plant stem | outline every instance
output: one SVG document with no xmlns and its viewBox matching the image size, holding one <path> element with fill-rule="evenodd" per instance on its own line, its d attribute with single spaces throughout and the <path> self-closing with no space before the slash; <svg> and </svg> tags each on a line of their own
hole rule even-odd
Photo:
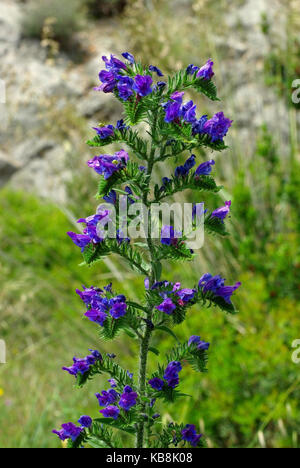
<svg viewBox="0 0 300 468">
<path fill-rule="evenodd" d="M 145 396 L 146 384 L 147 363 L 148 359 L 149 346 L 152 332 L 152 328 L 147 324 L 144 336 L 141 340 L 140 348 L 139 381 L 139 393 L 141 397 Z M 151 220 L 149 215 L 148 220 L 148 231 L 147 242 L 151 259 L 151 269 L 150 286 L 151 288 L 156 280 L 155 276 L 153 245 L 151 235 Z M 155 147 L 152 139 L 151 151 L 148 163 L 147 173 L 149 176 L 149 181 L 147 189 L 144 193 L 143 201 L 147 206 L 148 202 L 148 189 L 150 182 L 150 180 L 155 162 Z M 136 448 L 144 448 L 144 443 L 145 421 L 141 420 L 138 424 L 136 443 Z M 155 136 L 156 131 L 158 110 L 156 110 L 152 135 Z M 151 321 L 152 315 L 152 308 L 150 307 L 147 313 L 147 320 Z M 146 403 L 142 402 L 141 413 L 145 412 Z"/>
</svg>

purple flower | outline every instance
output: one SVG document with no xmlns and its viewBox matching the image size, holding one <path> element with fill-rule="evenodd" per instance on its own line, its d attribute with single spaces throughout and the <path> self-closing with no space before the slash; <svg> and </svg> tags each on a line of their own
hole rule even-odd
<svg viewBox="0 0 300 468">
<path fill-rule="evenodd" d="M 213 67 L 214 63 L 210 58 L 203 67 L 201 67 L 197 74 L 197 78 L 202 78 L 205 80 L 209 80 L 214 76 Z"/>
<path fill-rule="evenodd" d="M 175 246 L 178 244 L 178 240 L 182 235 L 183 234 L 179 232 L 175 232 L 174 227 L 172 226 L 163 226 L 161 232 L 161 243 L 164 245 Z"/>
<path fill-rule="evenodd" d="M 196 73 L 197 71 L 198 73 L 199 67 L 194 65 L 195 64 L 191 64 L 187 67 L 186 72 L 188 75 L 192 75 Z"/>
<path fill-rule="evenodd" d="M 133 379 L 133 373 L 131 373 L 131 372 L 127 370 L 127 376 L 131 379 Z"/>
<path fill-rule="evenodd" d="M 77 359 L 75 356 L 73 359 L 73 365 L 70 367 L 64 367 L 62 368 L 63 370 L 68 372 L 70 375 L 74 375 L 76 378 L 78 374 L 79 374 L 83 375 L 89 371 L 90 370 L 90 366 L 95 364 L 97 360 L 98 361 L 102 360 L 102 358 L 101 354 L 97 351 L 92 351 L 92 354 L 82 359 Z"/>
<path fill-rule="evenodd" d="M 116 204 L 117 196 L 116 192 L 113 190 L 112 190 L 108 193 L 109 194 L 103 197 L 103 198 L 106 202 L 114 205 Z"/>
<path fill-rule="evenodd" d="M 151 65 L 149 67 L 149 71 L 154 72 L 160 77 L 163 77 L 164 76 L 160 69 L 155 66 Z"/>
<path fill-rule="evenodd" d="M 174 304 L 170 298 L 167 299 L 166 299 L 158 306 L 156 306 L 156 309 L 169 315 L 171 315 L 174 311 L 176 309 L 176 305 Z"/>
<path fill-rule="evenodd" d="M 187 302 L 192 301 L 196 293 L 196 290 L 192 289 L 181 289 L 183 290 L 179 290 L 176 294 L 183 302 Z"/>
<path fill-rule="evenodd" d="M 67 234 L 72 240 L 76 246 L 80 247 L 82 252 L 83 252 L 85 248 L 91 241 L 90 237 L 86 235 L 78 234 L 71 232 L 67 232 Z"/>
<path fill-rule="evenodd" d="M 88 417 L 90 416 L 82 415 L 84 416 L 81 416 L 79 420 L 78 419 L 78 423 L 83 427 L 81 428 L 87 428 L 91 427 L 92 423 L 92 418 Z"/>
<path fill-rule="evenodd" d="M 152 93 L 152 88 L 151 86 L 153 82 L 151 76 L 147 75 L 143 76 L 138 74 L 135 78 L 135 82 L 133 86 L 134 91 L 136 91 L 140 96 L 144 97 Z"/>
<path fill-rule="evenodd" d="M 127 52 L 123 53 L 122 52 L 122 56 L 132 64 L 136 63 L 135 62 L 135 59 L 133 55 L 131 53 Z"/>
<path fill-rule="evenodd" d="M 102 58 L 105 63 L 105 66 L 107 70 L 111 70 L 115 72 L 119 72 L 121 70 L 126 70 L 127 68 L 127 66 L 121 61 L 113 55 L 112 54 L 109 60 L 106 56 L 103 56 Z"/>
<path fill-rule="evenodd" d="M 95 87 L 94 90 L 98 91 L 102 91 L 105 93 L 109 93 L 113 92 L 117 84 L 115 73 L 111 71 L 110 72 L 106 70 L 102 70 L 99 74 L 99 78 L 102 83 L 99 87 Z"/>
<path fill-rule="evenodd" d="M 182 431 L 182 440 L 185 441 L 189 442 L 193 447 L 196 447 L 198 445 L 199 441 L 202 436 L 202 434 L 198 434 L 196 433 L 196 429 L 194 425 L 189 425 L 188 423 Z"/>
<path fill-rule="evenodd" d="M 184 165 L 185 169 L 187 169 L 189 172 L 195 165 L 195 158 L 196 158 L 194 154 L 192 154 L 187 160 Z"/>
<path fill-rule="evenodd" d="M 179 385 L 179 372 L 182 370 L 182 366 L 180 362 L 176 361 L 171 361 L 173 362 L 170 362 L 165 370 L 164 379 L 166 380 L 169 387 L 174 388 Z"/>
<path fill-rule="evenodd" d="M 122 100 L 127 101 L 133 94 L 133 88 L 134 82 L 132 78 L 128 77 L 120 77 L 117 87 L 119 92 L 119 96 Z"/>
<path fill-rule="evenodd" d="M 195 105 L 194 105 L 193 101 L 189 101 L 188 103 L 182 106 L 181 111 L 181 116 L 186 122 L 190 123 L 194 123 L 196 120 L 196 110 L 197 106 Z"/>
<path fill-rule="evenodd" d="M 161 90 L 166 87 L 167 83 L 163 81 L 159 81 L 158 83 L 157 81 L 157 87 Z"/>
<path fill-rule="evenodd" d="M 175 176 L 176 178 L 183 177 L 187 176 L 189 172 L 189 170 L 183 166 L 181 165 L 182 166 L 178 166 L 175 170 Z"/>
<path fill-rule="evenodd" d="M 147 290 L 149 290 L 150 286 L 150 282 L 149 278 L 145 278 L 144 283 L 146 291 Z"/>
<path fill-rule="evenodd" d="M 213 292 L 214 294 L 223 298 L 227 303 L 231 304 L 231 297 L 235 290 L 236 290 L 241 286 L 241 282 L 237 282 L 234 286 L 225 286 L 225 280 L 221 276 L 217 275 L 214 278 L 211 274 L 207 273 L 200 278 L 198 286 L 205 293 L 209 291 Z"/>
<path fill-rule="evenodd" d="M 208 120 L 205 124 L 203 128 L 204 128 L 204 132 L 211 136 L 212 142 L 216 141 L 223 140 L 224 136 L 228 133 L 228 131 L 231 126 L 233 121 L 225 117 L 223 112 L 219 112 L 212 117 L 212 119 Z"/>
<path fill-rule="evenodd" d="M 164 110 L 165 108 L 166 114 L 165 121 L 168 123 L 172 122 L 180 118 L 184 92 L 175 92 L 170 96 L 171 100 L 164 104 L 163 103 Z"/>
<path fill-rule="evenodd" d="M 215 161 L 214 160 L 210 160 L 205 162 L 204 162 L 199 165 L 195 172 L 195 176 L 205 175 L 209 175 L 211 173 L 212 169 L 211 165 L 215 165 Z"/>
<path fill-rule="evenodd" d="M 211 215 L 212 217 L 216 217 L 222 220 L 223 221 L 229 213 L 230 211 L 231 201 L 226 201 L 225 204 L 225 206 L 219 208 L 213 211 Z"/>
<path fill-rule="evenodd" d="M 123 150 L 117 152 L 112 156 L 103 154 L 105 155 L 96 156 L 92 159 L 87 162 L 88 166 L 92 168 L 99 174 L 104 176 L 105 180 L 109 179 L 114 173 L 124 168 L 129 160 L 129 156 L 127 152 Z"/>
<path fill-rule="evenodd" d="M 101 139 L 105 139 L 110 137 L 114 135 L 114 127 L 111 125 L 107 125 L 109 126 L 99 127 L 93 127 L 93 128 L 97 133 L 100 137 Z"/>
<path fill-rule="evenodd" d="M 197 349 L 200 350 L 207 350 L 209 349 L 210 343 L 206 342 L 201 340 L 200 336 L 191 336 L 188 342 L 189 347 L 190 346 L 193 345 L 197 346 Z"/>
<path fill-rule="evenodd" d="M 62 430 L 58 431 L 54 430 L 51 432 L 59 436 L 59 438 L 63 441 L 67 439 L 72 439 L 72 441 L 74 441 L 78 438 L 81 433 L 83 429 L 70 422 L 71 423 L 62 424 Z"/>
<path fill-rule="evenodd" d="M 132 390 L 133 389 L 129 386 L 125 386 L 124 389 L 124 391 L 119 402 L 119 406 L 125 410 L 126 411 L 127 411 L 132 407 L 136 405 L 136 401 L 138 397 L 138 394 Z"/>
<path fill-rule="evenodd" d="M 118 120 L 116 125 L 116 129 L 122 132 L 123 131 L 128 130 L 130 127 L 126 125 L 123 119 L 119 120 Z"/>
<path fill-rule="evenodd" d="M 236 290 L 241 286 L 241 282 L 236 282 L 234 286 L 225 286 L 221 287 L 216 291 L 216 295 L 222 297 L 226 302 L 230 304 L 231 302 L 231 297 L 235 290 Z"/>
<path fill-rule="evenodd" d="M 149 380 L 148 383 L 154 390 L 161 391 L 163 389 L 164 385 L 164 381 L 157 377 L 154 378 Z"/>
<path fill-rule="evenodd" d="M 95 309 L 89 309 L 85 314 L 86 317 L 91 321 L 101 326 L 104 326 L 104 322 L 105 322 L 107 318 L 107 314 L 105 312 Z"/>
<path fill-rule="evenodd" d="M 193 123 L 192 129 L 193 135 L 206 133 L 205 132 L 204 129 L 204 127 L 208 119 L 208 117 L 207 115 L 203 115 L 202 117 L 194 122 Z"/>
<path fill-rule="evenodd" d="M 111 378 L 113 379 L 109 379 L 108 381 L 110 384 L 112 388 L 116 388 L 117 387 L 117 383 L 115 379 Z"/>
<path fill-rule="evenodd" d="M 118 398 L 118 393 L 112 388 L 107 391 L 103 390 L 100 395 L 99 393 L 95 394 L 95 395 L 98 400 L 100 406 L 104 407 L 108 406 L 113 403 L 115 403 Z"/>
<path fill-rule="evenodd" d="M 110 311 L 110 314 L 114 319 L 118 319 L 126 314 L 127 310 L 127 306 L 126 303 L 118 303 L 114 304 Z"/>
<path fill-rule="evenodd" d="M 117 420 L 118 417 L 120 412 L 119 408 L 115 406 L 107 406 L 105 409 L 101 410 L 100 411 L 105 418 L 112 418 L 116 420 Z"/>
</svg>

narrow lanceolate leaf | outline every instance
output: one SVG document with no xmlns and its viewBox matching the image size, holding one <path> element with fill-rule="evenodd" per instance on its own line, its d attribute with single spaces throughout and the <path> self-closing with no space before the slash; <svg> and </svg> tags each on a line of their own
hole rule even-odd
<svg viewBox="0 0 300 468">
<path fill-rule="evenodd" d="M 178 244 L 169 246 L 162 244 L 154 247 L 154 253 L 156 257 L 157 261 L 168 260 L 179 261 L 189 260 L 189 261 L 193 260 L 194 256 L 195 256 L 193 252 L 184 243 L 179 240 Z"/>
<path fill-rule="evenodd" d="M 98 197 L 102 197 L 108 194 L 112 189 L 116 188 L 121 185 L 126 184 L 130 184 L 135 191 L 141 196 L 148 191 L 149 180 L 149 176 L 145 172 L 141 170 L 138 164 L 130 161 L 126 168 L 114 173 L 109 179 L 105 180 L 103 176 L 101 176 L 98 189 Z"/>
<path fill-rule="evenodd" d="M 210 176 L 206 175 L 202 175 L 198 177 L 195 177 L 195 170 L 188 175 L 189 176 L 183 177 L 177 177 L 173 176 L 163 187 L 159 188 L 158 185 L 155 191 L 155 202 L 158 202 L 164 198 L 185 190 L 190 189 L 200 192 L 205 191 L 215 193 L 219 192 L 222 188 L 222 186 L 217 186 L 214 179 Z"/>
<path fill-rule="evenodd" d="M 97 135 L 86 143 L 91 147 L 103 147 L 109 145 L 113 143 L 123 143 L 127 145 L 134 153 L 138 158 L 142 160 L 146 160 L 147 158 L 148 145 L 146 141 L 139 137 L 138 132 L 131 129 L 124 130 L 120 131 L 115 128 L 113 136 L 103 139 L 102 139 Z"/>
<path fill-rule="evenodd" d="M 213 101 L 219 101 L 219 98 L 217 96 L 217 89 L 214 83 L 210 80 L 206 80 L 202 78 L 197 78 L 196 74 L 190 75 L 183 71 L 180 71 L 171 77 L 169 77 L 168 88 L 168 97 L 176 91 L 180 91 L 188 88 L 192 88 L 199 92 L 203 94 Z"/>
<path fill-rule="evenodd" d="M 226 230 L 225 224 L 223 221 L 216 217 L 211 216 L 211 214 L 207 216 L 206 217 L 204 223 L 205 230 L 209 233 L 212 234 L 217 234 L 222 236 L 226 236 L 229 234 Z"/>
<path fill-rule="evenodd" d="M 140 253 L 129 244 L 126 242 L 119 243 L 116 239 L 107 239 L 102 242 L 96 245 L 89 244 L 85 249 L 83 253 L 84 260 L 87 265 L 91 265 L 101 260 L 105 257 L 113 253 L 117 254 L 127 260 L 132 269 L 147 276 L 150 272 L 150 266 L 145 262 Z"/>
</svg>

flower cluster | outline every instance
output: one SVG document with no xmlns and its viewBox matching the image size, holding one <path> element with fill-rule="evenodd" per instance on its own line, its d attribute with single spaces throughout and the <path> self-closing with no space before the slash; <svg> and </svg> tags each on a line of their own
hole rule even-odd
<svg viewBox="0 0 300 468">
<path fill-rule="evenodd" d="M 197 435 L 195 426 L 189 424 L 185 426 L 185 427 L 182 431 L 182 440 L 185 441 L 189 442 L 193 447 L 197 447 L 198 443 L 202 436 L 202 434 L 198 434 Z"/>
<path fill-rule="evenodd" d="M 73 359 L 73 365 L 69 367 L 63 367 L 62 369 L 72 375 L 76 377 L 79 374 L 83 375 L 89 372 L 91 366 L 96 364 L 97 361 L 102 361 L 102 355 L 96 349 L 95 351 L 91 350 L 91 354 L 86 357 L 81 359 L 77 359 L 75 356 Z"/>
<path fill-rule="evenodd" d="M 103 290 L 92 287 L 86 288 L 82 291 L 78 289 L 76 291 L 83 301 L 88 308 L 88 309 L 85 315 L 89 320 L 96 323 L 101 326 L 103 326 L 109 314 L 112 318 L 117 320 L 125 315 L 127 311 L 126 297 L 122 295 L 113 296 L 110 284 Z"/>
<path fill-rule="evenodd" d="M 164 380 L 161 379 L 157 377 L 155 377 L 149 380 L 148 383 L 154 390 L 159 391 L 163 390 L 165 384 L 169 387 L 174 389 L 175 388 L 179 385 L 179 373 L 182 369 L 182 364 L 178 361 L 173 361 L 168 364 L 168 365 L 165 370 L 164 377 L 163 375 Z"/>
<path fill-rule="evenodd" d="M 128 153 L 124 150 L 120 150 L 113 155 L 107 155 L 105 154 L 97 156 L 87 162 L 88 166 L 94 169 L 97 174 L 103 175 L 105 180 L 109 179 L 114 173 L 118 172 L 126 167 L 128 160 L 129 162 L 129 157 Z"/>
<path fill-rule="evenodd" d="M 131 127 L 126 126 L 123 119 L 117 121 L 116 127 L 112 126 L 114 125 L 110 125 L 99 127 L 93 127 L 93 130 L 95 130 L 100 138 L 101 139 L 106 139 L 114 136 L 115 132 L 115 129 L 120 131 L 122 132 L 127 130 Z"/>
<path fill-rule="evenodd" d="M 205 65 L 200 68 L 200 67 L 193 65 L 195 64 L 191 64 L 187 67 L 186 71 L 188 75 L 193 75 L 197 73 L 196 77 L 201 79 L 201 78 L 205 80 L 209 80 L 214 76 L 213 67 L 214 63 L 210 58 Z"/>
<path fill-rule="evenodd" d="M 199 288 L 204 294 L 210 291 L 215 295 L 221 297 L 229 304 L 231 304 L 231 297 L 234 292 L 241 286 L 241 282 L 236 282 L 234 286 L 225 286 L 225 280 L 219 275 L 213 276 L 208 273 L 203 275 L 200 279 L 198 284 Z"/>
<path fill-rule="evenodd" d="M 200 336 L 192 335 L 189 340 L 188 343 L 189 347 L 194 346 L 196 347 L 198 351 L 208 350 L 210 346 L 210 343 L 206 342 L 201 340 Z"/>
<path fill-rule="evenodd" d="M 110 212 L 107 210 L 103 210 L 96 214 L 86 218 L 82 218 L 77 221 L 78 223 L 82 223 L 86 225 L 83 231 L 83 234 L 79 234 L 72 232 L 67 233 L 74 243 L 76 245 L 81 248 L 83 252 L 87 245 L 91 244 L 95 245 L 100 243 L 104 240 L 99 234 L 100 230 L 99 227 L 103 229 L 109 220 L 109 216 Z"/>
<path fill-rule="evenodd" d="M 169 315 L 173 313 L 177 307 L 185 307 L 189 305 L 193 300 L 197 291 L 195 289 L 191 289 L 185 288 L 181 289 L 181 283 L 174 283 L 166 281 L 160 281 L 162 282 L 157 282 L 152 286 L 151 290 L 159 290 L 159 294 L 163 300 L 161 304 L 155 307 L 156 309 Z"/>
<path fill-rule="evenodd" d="M 226 218 L 230 211 L 231 203 L 231 201 L 226 201 L 224 206 L 217 209 L 212 212 L 211 215 L 213 217 L 219 218 L 222 222 Z"/>
<path fill-rule="evenodd" d="M 164 75 L 158 67 L 150 65 L 143 75 L 134 73 L 135 57 L 131 54 L 127 52 L 121 55 L 129 62 L 126 64 L 111 54 L 110 58 L 104 56 L 103 60 L 105 64 L 105 70 L 101 70 L 99 74 L 99 78 L 102 84 L 94 90 L 105 92 L 103 93 L 115 93 L 122 101 L 126 101 L 136 96 L 137 101 L 147 96 L 158 89 L 167 85 L 163 82 L 158 82 L 157 85 L 153 85 L 152 73 L 156 73 L 158 77 L 162 77 Z"/>
<path fill-rule="evenodd" d="M 101 407 L 106 407 L 102 410 L 99 412 L 106 418 L 112 418 L 116 420 L 118 417 L 120 412 L 120 408 L 127 412 L 134 406 L 137 404 L 138 395 L 130 386 L 126 385 L 123 390 L 123 392 L 121 395 L 112 388 L 107 391 L 102 391 L 102 394 L 97 393 L 96 396 Z M 118 400 L 118 406 L 115 404 Z"/>
<path fill-rule="evenodd" d="M 184 92 L 177 91 L 170 96 L 170 100 L 162 105 L 165 111 L 165 122 L 170 123 L 174 122 L 180 125 L 185 124 L 191 124 L 193 133 L 194 135 L 199 134 L 206 134 L 210 136 L 212 142 L 218 141 L 222 141 L 231 126 L 233 121 L 225 117 L 223 112 L 216 113 L 209 121 L 207 115 L 203 115 L 200 119 L 196 119 L 196 106 L 192 100 L 183 105 L 183 100 Z"/>
</svg>

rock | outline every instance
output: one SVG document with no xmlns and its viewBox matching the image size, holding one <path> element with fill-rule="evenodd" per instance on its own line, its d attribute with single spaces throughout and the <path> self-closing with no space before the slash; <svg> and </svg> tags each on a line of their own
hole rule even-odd
<svg viewBox="0 0 300 468">
<path fill-rule="evenodd" d="M 9 0 L 0 3 L 0 57 L 5 49 L 6 51 L 6 44 L 14 45 L 19 41 L 21 34 L 20 20 L 21 16 L 19 7 L 16 3 Z"/>
<path fill-rule="evenodd" d="M 28 164 L 31 160 L 36 159 L 42 159 L 45 155 L 45 154 L 51 150 L 55 147 L 55 142 L 51 141 L 43 140 L 30 139 L 21 144 L 17 147 L 13 153 L 13 158 L 14 162 L 20 166 L 18 167 L 23 167 Z"/>
<path fill-rule="evenodd" d="M 19 170 L 19 166 L 13 163 L 6 154 L 1 151 L 0 154 L 0 187 L 4 186 L 6 184 L 13 174 Z"/>
</svg>

